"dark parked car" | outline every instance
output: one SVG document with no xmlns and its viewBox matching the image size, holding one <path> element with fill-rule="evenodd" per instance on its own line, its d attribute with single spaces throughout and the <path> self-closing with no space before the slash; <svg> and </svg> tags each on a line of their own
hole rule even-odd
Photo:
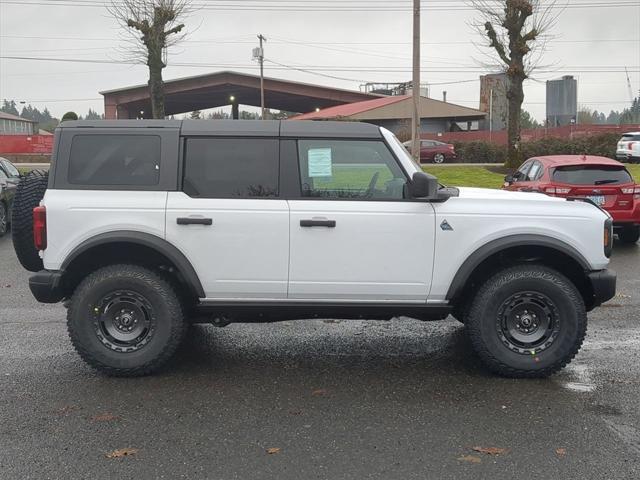
<svg viewBox="0 0 640 480">
<path fill-rule="evenodd" d="M 20 179 L 20 174 L 17 168 L 10 162 L 4 158 L 0 157 L 0 236 L 4 235 L 7 231 L 10 222 L 12 207 L 16 189 Z"/>
<path fill-rule="evenodd" d="M 432 140 L 421 140 L 420 161 L 422 163 L 432 162 L 438 164 L 444 163 L 446 161 L 451 161 L 457 158 L 454 145 Z M 403 143 L 409 152 L 411 150 L 411 141 Z"/>
</svg>

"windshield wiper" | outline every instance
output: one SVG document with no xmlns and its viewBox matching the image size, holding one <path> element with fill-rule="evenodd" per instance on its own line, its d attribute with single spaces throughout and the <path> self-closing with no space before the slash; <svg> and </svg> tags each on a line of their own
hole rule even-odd
<svg viewBox="0 0 640 480">
<path fill-rule="evenodd" d="M 602 185 L 616 183 L 618 182 L 618 180 L 612 179 L 607 179 L 605 180 L 598 180 L 593 183 L 596 185 Z"/>
</svg>

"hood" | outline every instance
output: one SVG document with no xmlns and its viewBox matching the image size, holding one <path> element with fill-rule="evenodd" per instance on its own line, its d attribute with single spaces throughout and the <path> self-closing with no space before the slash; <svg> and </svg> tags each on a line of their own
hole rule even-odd
<svg viewBox="0 0 640 480">
<path fill-rule="evenodd" d="M 567 201 L 563 198 L 552 197 L 541 193 L 525 192 L 516 192 L 503 190 L 465 187 L 459 187 L 459 198 L 478 199 L 507 200 L 527 201 L 526 200 L 557 202 L 564 202 Z"/>
</svg>

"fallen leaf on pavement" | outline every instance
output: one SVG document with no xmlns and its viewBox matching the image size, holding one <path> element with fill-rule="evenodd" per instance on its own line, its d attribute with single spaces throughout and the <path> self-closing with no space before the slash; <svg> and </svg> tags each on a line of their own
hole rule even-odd
<svg viewBox="0 0 640 480">
<path fill-rule="evenodd" d="M 312 396 L 326 396 L 328 395 L 328 391 L 325 389 L 316 389 L 311 392 Z"/>
<path fill-rule="evenodd" d="M 106 414 L 98 415 L 91 417 L 91 421 L 98 422 L 105 422 L 119 420 L 120 418 L 119 416 L 110 414 L 111 413 L 104 413 Z"/>
<path fill-rule="evenodd" d="M 565 456 L 567 452 L 565 448 L 557 448 L 556 451 L 555 451 L 558 456 L 563 457 Z"/>
<path fill-rule="evenodd" d="M 120 458 L 130 456 L 137 454 L 139 450 L 135 448 L 121 448 L 123 449 L 118 449 L 113 451 L 113 452 L 106 454 L 106 457 L 110 459 L 116 458 Z"/>
<path fill-rule="evenodd" d="M 464 455 L 456 459 L 459 461 L 478 464 L 482 462 L 481 461 L 480 457 L 475 456 L 471 455 Z"/>
<path fill-rule="evenodd" d="M 479 453 L 483 453 L 489 455 L 493 455 L 495 456 L 503 454 L 507 452 L 508 450 L 506 449 L 494 447 L 474 447 L 471 449 Z"/>
<path fill-rule="evenodd" d="M 282 448 L 272 447 L 274 448 L 269 448 L 266 450 L 267 454 L 272 455 L 272 454 L 276 454 L 280 453 L 281 449 Z"/>
</svg>

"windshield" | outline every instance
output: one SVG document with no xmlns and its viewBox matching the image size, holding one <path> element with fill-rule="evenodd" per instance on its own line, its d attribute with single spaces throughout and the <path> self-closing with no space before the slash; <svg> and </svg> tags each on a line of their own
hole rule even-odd
<svg viewBox="0 0 640 480">
<path fill-rule="evenodd" d="M 409 153 L 405 147 L 397 138 L 393 133 L 386 129 L 381 127 L 380 129 L 383 135 L 391 147 L 394 152 L 399 158 L 402 163 L 406 169 L 410 164 L 413 172 L 418 171 L 422 171 L 422 168 L 420 166 Z"/>
<path fill-rule="evenodd" d="M 627 170 L 623 167 L 595 165 L 575 165 L 577 166 L 557 167 L 553 175 L 554 181 L 567 184 L 578 185 L 596 185 L 619 184 L 633 183 L 633 179 Z"/>
</svg>

